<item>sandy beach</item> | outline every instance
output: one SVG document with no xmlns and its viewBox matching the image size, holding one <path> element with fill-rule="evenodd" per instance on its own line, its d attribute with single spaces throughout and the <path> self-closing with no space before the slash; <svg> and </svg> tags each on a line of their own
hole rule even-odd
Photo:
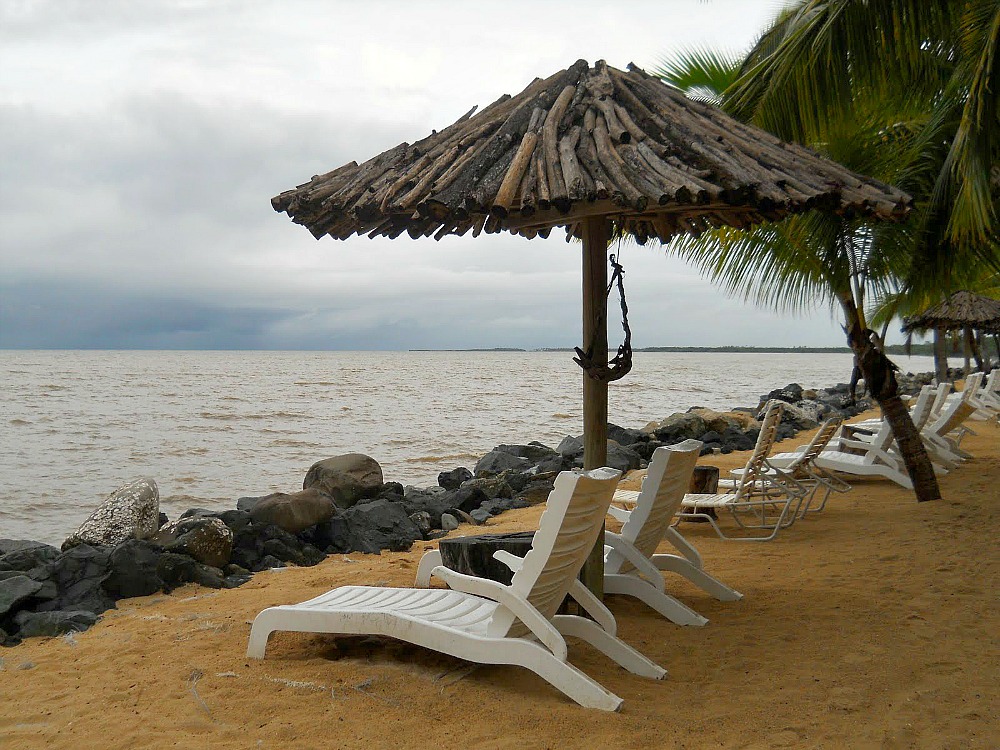
<svg viewBox="0 0 1000 750">
<path fill-rule="evenodd" d="M 251 619 L 266 606 L 301 601 L 343 583 L 412 585 L 418 559 L 434 543 L 418 543 L 407 553 L 333 555 L 317 567 L 260 573 L 239 589 L 214 591 L 188 585 L 169 594 L 124 600 L 88 632 L 56 639 L 34 639 L 0 651 L 0 748 L 384 748 L 393 747 L 556 748 L 564 746 L 627 748 L 987 748 L 1000 746 L 1000 608 L 996 589 L 1000 575 L 1000 428 L 980 422 L 962 444 L 976 458 L 940 479 L 944 500 L 917 505 L 912 494 L 885 480 L 858 481 L 850 494 L 833 497 L 824 512 L 798 521 L 770 543 L 721 542 L 705 525 L 685 524 L 681 530 L 702 552 L 708 570 L 746 596 L 740 603 L 717 602 L 677 577 L 668 578 L 668 590 L 711 620 L 704 628 L 678 628 L 632 599 L 608 597 L 623 638 L 670 671 L 666 680 L 655 682 L 630 675 L 581 642 L 570 642 L 570 661 L 626 700 L 620 714 L 583 709 L 524 668 L 473 665 L 411 646 L 387 640 L 275 633 L 263 662 L 244 658 Z M 503 513 L 485 528 L 462 526 L 455 534 L 533 529 L 541 507 Z M 743 464 L 745 452 L 701 458 L 726 470 Z M 784 450 L 808 440 L 806 432 L 781 445 Z"/>
</svg>

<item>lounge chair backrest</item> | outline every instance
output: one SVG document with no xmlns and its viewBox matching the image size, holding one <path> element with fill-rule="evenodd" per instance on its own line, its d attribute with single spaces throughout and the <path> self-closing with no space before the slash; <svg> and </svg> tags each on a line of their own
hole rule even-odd
<svg viewBox="0 0 1000 750">
<path fill-rule="evenodd" d="M 1000 395 L 1000 368 L 996 368 L 990 373 L 982 390 L 982 395 L 987 396 L 991 394 L 996 395 Z"/>
<path fill-rule="evenodd" d="M 915 425 L 918 430 L 922 429 L 931 414 L 937 390 L 936 386 L 926 385 L 921 389 L 914 405 L 911 411 L 911 417 Z"/>
<path fill-rule="evenodd" d="M 744 468 L 735 494 L 742 497 L 745 492 L 752 487 L 764 470 L 764 463 L 775 441 L 777 429 L 784 409 L 784 402 L 777 400 L 772 400 L 768 402 L 755 447 Z"/>
<path fill-rule="evenodd" d="M 946 435 L 956 429 L 964 423 L 969 416 L 976 411 L 976 407 L 972 405 L 967 397 L 958 400 L 947 406 L 942 414 L 928 429 L 933 433 L 941 437 Z"/>
<path fill-rule="evenodd" d="M 689 488 L 691 477 L 703 443 L 697 440 L 686 440 L 672 446 L 661 446 L 653 452 L 645 480 L 635 506 L 619 533 L 647 558 L 652 556 L 664 535 Z M 616 551 L 612 550 L 606 561 L 606 569 L 625 574 L 635 568 Z"/>
<path fill-rule="evenodd" d="M 788 464 L 783 468 L 785 472 L 794 474 L 796 470 L 811 463 L 827 446 L 842 424 L 842 417 L 832 417 L 825 420 L 810 442 L 795 461 Z"/>
<path fill-rule="evenodd" d="M 554 488 L 549 495 L 531 546 L 520 568 L 513 576 L 511 587 L 513 593 L 524 598 L 547 619 L 553 617 L 598 539 L 621 472 L 610 468 L 603 468 L 584 472 L 562 472 L 557 476 Z M 507 608 L 499 607 L 487 629 L 490 636 L 519 635 L 528 632 Z"/>
<path fill-rule="evenodd" d="M 985 374 L 981 372 L 977 372 L 969 375 L 965 382 L 963 389 L 963 392 L 967 397 L 976 395 L 980 388 Z"/>
<path fill-rule="evenodd" d="M 937 391 L 931 410 L 931 415 L 936 415 L 940 413 L 947 398 L 952 389 L 952 384 L 946 381 L 938 384 Z"/>
</svg>

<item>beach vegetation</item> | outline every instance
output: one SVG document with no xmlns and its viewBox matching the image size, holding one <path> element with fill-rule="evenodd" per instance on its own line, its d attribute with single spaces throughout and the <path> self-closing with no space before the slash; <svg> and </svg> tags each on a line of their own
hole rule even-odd
<svg viewBox="0 0 1000 750">
<path fill-rule="evenodd" d="M 658 72 L 664 80 L 703 99 L 714 100 L 730 114 L 814 149 L 859 172 L 901 187 L 915 199 L 911 216 L 904 224 L 889 225 L 815 212 L 744 230 L 720 229 L 673 241 L 668 250 L 695 262 L 705 274 L 733 293 L 789 312 L 825 303 L 842 313 L 845 334 L 867 385 L 889 421 L 921 501 L 939 497 L 938 486 L 919 435 L 898 397 L 892 363 L 886 358 L 869 313 L 892 300 L 897 312 L 912 308 L 921 300 L 943 298 L 971 276 L 994 273 L 1000 266 L 997 237 L 998 149 L 1000 5 L 982 0 L 955 2 L 913 0 L 873 3 L 857 0 L 800 0 L 783 9 L 742 59 L 697 50 L 665 59 Z"/>
</svg>

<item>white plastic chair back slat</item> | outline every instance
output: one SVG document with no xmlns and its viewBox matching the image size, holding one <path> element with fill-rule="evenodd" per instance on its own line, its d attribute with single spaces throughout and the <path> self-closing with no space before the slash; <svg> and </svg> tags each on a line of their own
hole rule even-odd
<svg viewBox="0 0 1000 750">
<path fill-rule="evenodd" d="M 602 530 L 603 520 L 610 505 L 620 472 L 609 467 L 578 473 L 563 472 L 557 478 L 540 519 L 531 547 L 511 581 L 511 592 L 524 598 L 545 618 L 551 619 L 564 599 L 583 564 L 595 545 Z M 489 636 L 518 635 L 528 632 L 507 608 L 500 606 L 488 628 Z"/>
<path fill-rule="evenodd" d="M 911 417 L 917 430 L 921 430 L 928 420 L 933 409 L 933 405 L 937 400 L 936 396 L 937 390 L 934 386 L 926 385 L 920 391 L 915 404 L 911 412 Z M 946 382 L 943 386 L 949 386 Z"/>
<path fill-rule="evenodd" d="M 690 479 L 702 445 L 701 441 L 687 440 L 673 446 L 657 448 L 653 454 L 643 486 L 635 506 L 619 533 L 647 558 L 652 557 L 670 525 L 689 487 Z M 634 566 L 615 550 L 610 550 L 606 560 L 606 571 L 624 573 L 634 570 Z"/>
</svg>

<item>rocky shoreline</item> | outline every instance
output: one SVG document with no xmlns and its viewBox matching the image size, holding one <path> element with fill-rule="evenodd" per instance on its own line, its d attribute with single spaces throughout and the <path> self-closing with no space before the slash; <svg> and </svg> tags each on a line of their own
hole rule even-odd
<svg viewBox="0 0 1000 750">
<path fill-rule="evenodd" d="M 160 511 L 156 481 L 144 478 L 118 489 L 59 548 L 36 541 L 0 539 L 0 645 L 14 645 L 31 636 L 56 636 L 88 628 L 119 599 L 168 592 L 188 582 L 211 588 L 234 588 L 251 579 L 253 573 L 286 565 L 313 566 L 332 554 L 407 550 L 416 541 L 440 538 L 463 523 L 481 524 L 503 511 L 544 501 L 559 471 L 582 466 L 583 443 L 580 436 L 567 436 L 554 448 L 536 442 L 499 445 L 480 459 L 472 470 L 464 467 L 441 473 L 436 487 L 418 488 L 384 480 L 380 465 L 367 455 L 349 454 L 318 461 L 307 473 L 301 491 L 238 499 L 235 508 L 220 512 L 192 507 L 172 522 Z M 873 406 L 869 399 L 851 400 L 847 384 L 815 391 L 793 384 L 763 395 L 757 407 L 718 412 L 696 406 L 636 430 L 609 424 L 608 464 L 623 471 L 644 468 L 655 448 L 695 437 L 704 443 L 702 454 L 752 449 L 760 426 L 755 419 L 765 401 L 776 397 L 787 404 L 777 439 L 783 440 L 832 416 L 850 417 Z M 912 394 L 933 379 L 929 374 L 899 375 L 900 392 Z"/>
</svg>

